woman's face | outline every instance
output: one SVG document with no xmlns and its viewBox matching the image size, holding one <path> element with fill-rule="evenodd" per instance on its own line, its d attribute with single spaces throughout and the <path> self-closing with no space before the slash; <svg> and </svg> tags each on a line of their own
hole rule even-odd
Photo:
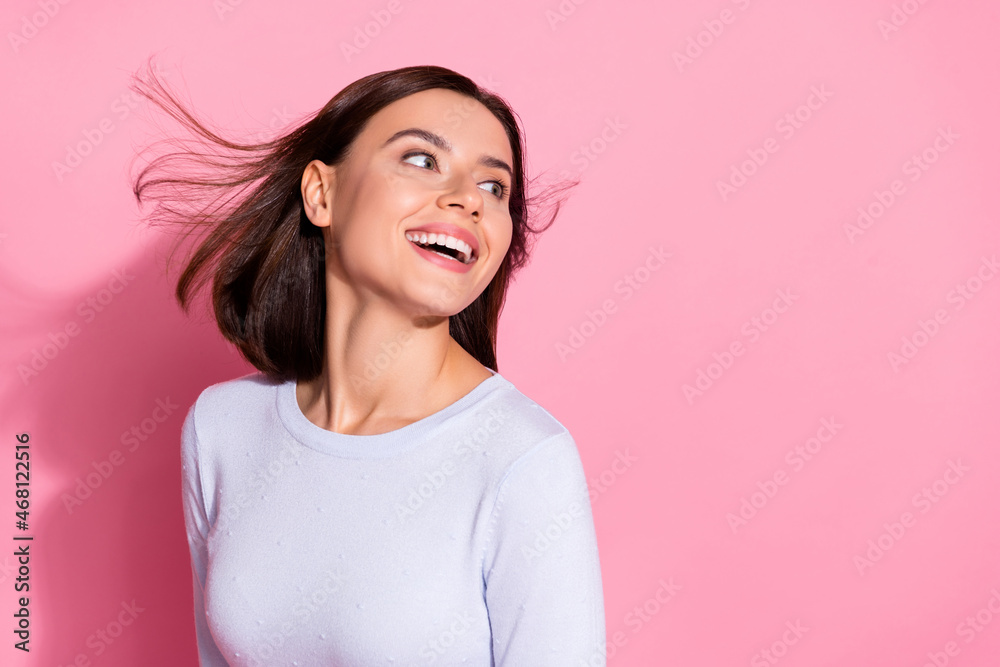
<svg viewBox="0 0 1000 667">
<path fill-rule="evenodd" d="M 342 281 L 358 291 L 389 300 L 412 316 L 452 316 L 473 302 L 491 282 L 509 247 L 513 230 L 509 206 L 513 159 L 509 141 L 500 121 L 480 103 L 448 89 L 429 89 L 398 100 L 374 114 L 351 146 L 343 163 L 331 167 L 315 161 L 329 176 L 323 207 L 313 208 L 307 203 L 311 190 L 304 180 L 303 194 L 309 219 L 325 229 L 328 280 Z M 432 239 L 455 248 L 421 247 Z"/>
</svg>

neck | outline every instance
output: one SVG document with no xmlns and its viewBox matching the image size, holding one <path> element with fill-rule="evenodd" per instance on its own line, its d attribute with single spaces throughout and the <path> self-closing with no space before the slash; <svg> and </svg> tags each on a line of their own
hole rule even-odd
<svg viewBox="0 0 1000 667">
<path fill-rule="evenodd" d="M 324 333 L 324 355 L 323 370 L 317 378 L 297 386 L 297 396 L 304 415 L 321 428 L 340 433 L 360 434 L 384 432 L 417 420 L 431 413 L 443 402 L 447 404 L 461 367 L 472 358 L 450 337 L 448 317 L 410 318 L 378 299 L 345 301 L 343 294 L 327 301 L 338 307 L 328 308 Z"/>
</svg>

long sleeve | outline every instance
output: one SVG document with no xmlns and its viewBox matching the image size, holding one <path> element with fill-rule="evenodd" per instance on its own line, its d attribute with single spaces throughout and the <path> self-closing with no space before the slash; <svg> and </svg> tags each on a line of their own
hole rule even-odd
<svg viewBox="0 0 1000 667">
<path fill-rule="evenodd" d="M 181 441 L 182 476 L 182 494 L 185 525 L 190 551 L 193 580 L 195 624 L 200 667 L 228 667 L 228 663 L 219 650 L 211 634 L 206 618 L 204 593 L 207 573 L 207 539 L 210 529 L 210 524 L 206 510 L 201 480 L 198 444 L 194 418 L 195 407 L 191 406 L 182 428 Z"/>
<path fill-rule="evenodd" d="M 500 484 L 491 519 L 489 540 L 482 564 L 496 667 L 605 665 L 605 621 L 602 583 L 596 535 L 584 471 L 573 437 L 565 431 L 534 446 L 511 466 Z"/>
</svg>

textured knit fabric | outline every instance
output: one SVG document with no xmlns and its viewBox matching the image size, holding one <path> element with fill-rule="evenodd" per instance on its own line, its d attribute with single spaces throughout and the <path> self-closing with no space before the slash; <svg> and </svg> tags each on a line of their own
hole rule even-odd
<svg viewBox="0 0 1000 667">
<path fill-rule="evenodd" d="M 275 383 L 256 373 L 205 389 L 187 414 L 181 434 L 183 507 L 192 563 L 197 641 L 202 666 L 329 666 L 344 667 L 445 665 L 514 667 L 604 665 L 605 622 L 601 573 L 586 480 L 575 442 L 565 427 L 496 372 L 452 405 L 402 428 L 379 435 L 345 435 L 320 428 L 305 417 L 297 403 L 294 382 Z"/>
</svg>

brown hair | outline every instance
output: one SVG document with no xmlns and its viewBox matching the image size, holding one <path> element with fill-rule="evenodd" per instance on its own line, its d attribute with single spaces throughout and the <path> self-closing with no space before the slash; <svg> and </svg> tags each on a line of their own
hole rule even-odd
<svg viewBox="0 0 1000 667">
<path fill-rule="evenodd" d="M 302 207 L 301 180 L 305 166 L 315 158 L 331 166 L 340 163 L 369 119 L 384 106 L 411 94 L 436 87 L 455 91 L 483 104 L 503 124 L 513 152 L 513 175 L 509 205 L 513 228 L 509 250 L 492 281 L 473 303 L 449 319 L 449 335 L 482 364 L 497 371 L 496 331 L 510 281 L 529 259 L 532 238 L 552 225 L 563 200 L 558 195 L 578 182 L 558 184 L 529 199 L 526 193 L 523 140 L 517 117 L 504 100 L 456 72 L 438 66 L 413 66 L 369 75 L 348 85 L 303 123 L 274 140 L 248 144 L 229 141 L 210 130 L 180 103 L 158 79 L 150 58 L 146 80 L 134 73 L 130 87 L 160 107 L 194 135 L 198 149 L 176 139 L 168 142 L 182 150 L 156 157 L 132 179 L 133 192 L 140 205 L 146 198 L 157 202 L 148 222 L 185 227 L 184 239 L 197 230 L 204 234 L 179 277 L 175 295 L 186 313 L 193 294 L 212 276 L 212 306 L 220 330 L 253 366 L 274 379 L 310 380 L 322 372 L 326 304 L 323 237 L 319 229 L 310 223 Z M 546 202 L 554 202 L 547 223 L 536 229 L 528 224 L 529 211 Z"/>
</svg>

